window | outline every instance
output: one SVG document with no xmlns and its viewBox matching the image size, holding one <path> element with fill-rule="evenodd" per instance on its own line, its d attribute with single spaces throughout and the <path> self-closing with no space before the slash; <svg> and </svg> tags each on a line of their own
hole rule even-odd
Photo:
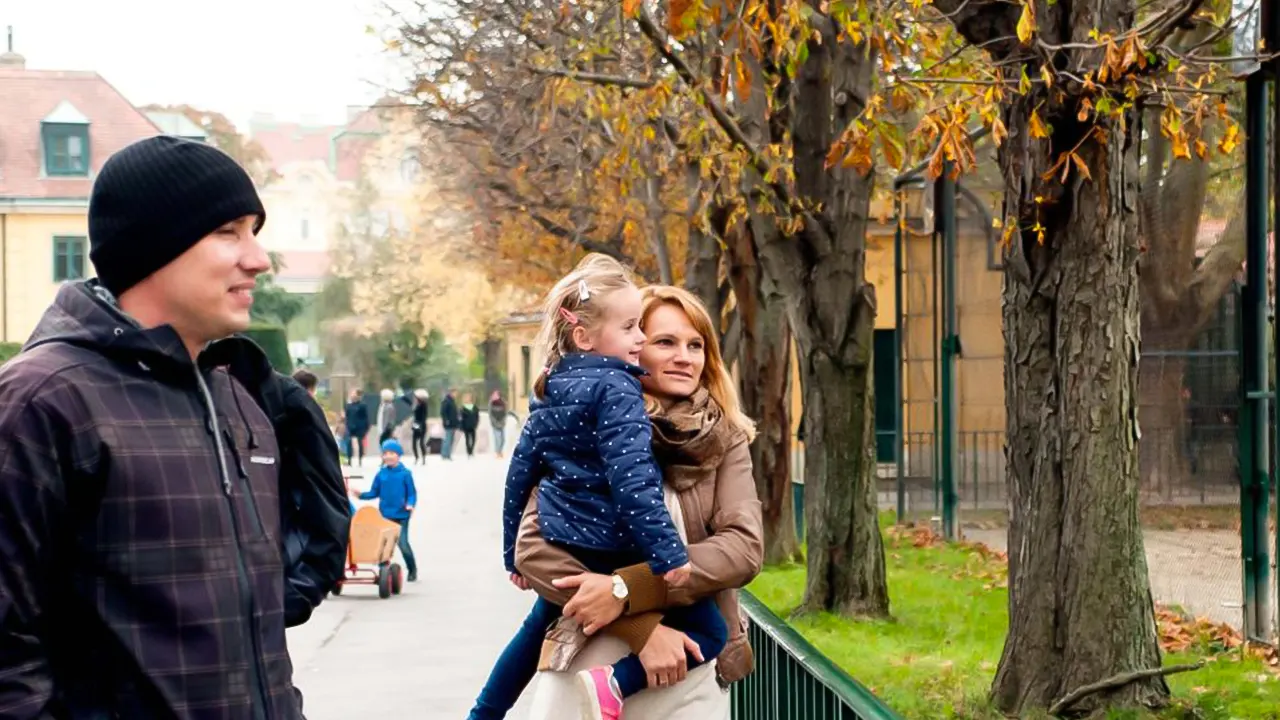
<svg viewBox="0 0 1280 720">
<path fill-rule="evenodd" d="M 531 379 L 531 347 L 526 345 L 521 347 L 522 363 L 522 374 L 524 394 L 527 396 L 532 396 Z"/>
<path fill-rule="evenodd" d="M 46 175 L 51 176 L 74 177 L 86 177 L 89 173 L 89 127 L 84 124 L 54 123 L 44 123 L 42 130 L 42 137 L 44 148 Z"/>
<path fill-rule="evenodd" d="M 53 242 L 53 278 L 55 282 L 61 282 L 81 279 L 85 277 L 85 256 L 86 238 L 81 236 L 55 236 Z"/>
<path fill-rule="evenodd" d="M 411 184 L 417 181 L 420 177 L 422 168 L 421 163 L 415 151 L 408 151 L 401 160 L 400 169 L 402 180 L 406 183 Z"/>
<path fill-rule="evenodd" d="M 301 239 L 308 239 L 309 235 L 309 223 L 308 218 L 304 217 L 301 220 L 300 235 Z"/>
</svg>

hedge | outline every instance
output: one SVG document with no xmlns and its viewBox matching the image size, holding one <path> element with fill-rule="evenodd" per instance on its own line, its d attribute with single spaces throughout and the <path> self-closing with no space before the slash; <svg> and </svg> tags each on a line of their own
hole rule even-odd
<svg viewBox="0 0 1280 720">
<path fill-rule="evenodd" d="M 243 333 L 252 339 L 263 349 L 274 368 L 279 372 L 290 375 L 294 369 L 294 364 L 289 352 L 286 332 L 284 328 L 278 325 L 255 324 Z"/>
<path fill-rule="evenodd" d="M 0 342 L 0 364 L 6 362 L 11 359 L 19 353 L 22 347 L 22 343 L 4 342 Z"/>
</svg>

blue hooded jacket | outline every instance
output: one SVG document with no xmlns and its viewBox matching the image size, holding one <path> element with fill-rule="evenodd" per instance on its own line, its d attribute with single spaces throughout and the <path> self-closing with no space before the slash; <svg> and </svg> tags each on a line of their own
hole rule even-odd
<svg viewBox="0 0 1280 720">
<path fill-rule="evenodd" d="M 539 520 L 543 537 L 554 542 L 601 551 L 639 551 L 658 575 L 687 564 L 689 556 L 664 503 L 661 472 L 652 453 L 652 430 L 639 382 L 643 370 L 618 359 L 589 354 L 574 354 L 563 357 L 547 378 L 545 397 L 531 402 L 529 418 L 513 454 L 507 478 L 504 511 L 504 562 L 508 572 L 515 572 L 514 550 L 517 531 L 530 494 L 537 485 Z"/>
<path fill-rule="evenodd" d="M 384 518 L 397 521 L 409 518 L 411 514 L 407 507 L 412 506 L 416 507 L 417 499 L 412 471 L 402 463 L 394 467 L 383 466 L 376 475 L 371 488 L 358 496 L 363 500 L 379 499 L 379 511 Z"/>
</svg>

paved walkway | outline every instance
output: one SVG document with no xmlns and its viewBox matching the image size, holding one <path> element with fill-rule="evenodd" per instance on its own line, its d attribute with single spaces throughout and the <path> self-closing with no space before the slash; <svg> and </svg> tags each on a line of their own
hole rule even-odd
<svg viewBox="0 0 1280 720">
<path fill-rule="evenodd" d="M 326 599 L 307 624 L 289 631 L 289 642 L 295 669 L 295 682 L 304 694 L 307 720 L 354 720 L 383 717 L 410 717 L 428 720 L 463 720 L 497 656 L 529 608 L 534 598 L 511 587 L 500 564 L 501 534 L 500 511 L 506 462 L 489 455 L 469 459 L 456 457 L 450 463 L 432 455 L 427 466 L 414 468 L 420 504 L 411 526 L 411 537 L 419 567 L 419 582 L 406 585 L 403 595 L 380 601 L 374 585 L 348 587 L 342 596 Z M 352 480 L 353 487 L 368 488 L 377 466 L 366 464 L 364 480 Z M 509 718 L 521 720 L 525 714 L 519 705 Z"/>
</svg>

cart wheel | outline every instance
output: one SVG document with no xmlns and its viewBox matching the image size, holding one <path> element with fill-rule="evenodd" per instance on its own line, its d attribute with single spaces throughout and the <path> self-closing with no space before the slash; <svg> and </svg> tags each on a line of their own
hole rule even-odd
<svg viewBox="0 0 1280 720">
<path fill-rule="evenodd" d="M 378 594 L 381 599 L 386 599 L 390 597 L 392 593 L 392 574 L 388 565 L 382 565 L 379 570 L 377 580 Z"/>
<path fill-rule="evenodd" d="M 391 581 L 391 591 L 393 595 L 399 595 L 402 591 L 404 583 L 404 570 L 399 564 L 394 563 L 390 565 Z"/>
<path fill-rule="evenodd" d="M 343 583 L 340 581 L 334 585 L 330 591 L 332 595 L 337 596 L 341 596 L 343 588 Z"/>
</svg>

